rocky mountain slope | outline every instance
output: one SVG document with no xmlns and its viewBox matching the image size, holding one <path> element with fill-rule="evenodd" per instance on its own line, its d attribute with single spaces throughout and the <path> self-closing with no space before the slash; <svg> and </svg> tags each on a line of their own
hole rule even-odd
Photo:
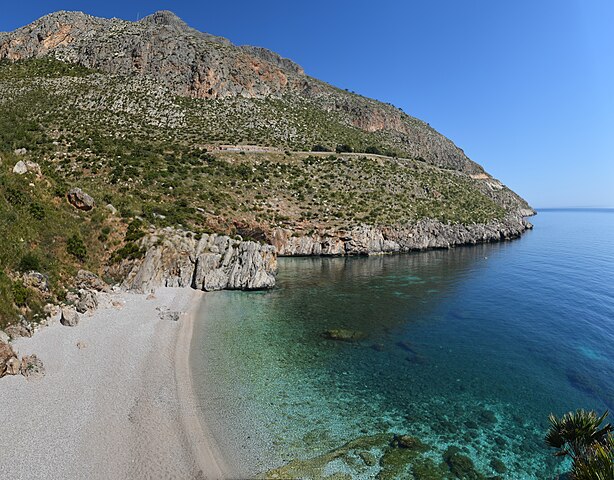
<svg viewBox="0 0 614 480">
<path fill-rule="evenodd" d="M 0 33 L 0 264 L 0 323 L 43 317 L 45 303 L 68 301 L 75 272 L 84 268 L 102 275 L 106 281 L 146 291 L 156 285 L 182 285 L 200 288 L 266 288 L 274 285 L 275 253 L 286 255 L 342 255 L 400 252 L 514 238 L 531 225 L 522 217 L 534 213 L 525 201 L 466 157 L 462 150 L 423 122 L 385 104 L 338 89 L 306 75 L 297 64 L 263 48 L 233 45 L 229 40 L 196 31 L 169 12 L 158 12 L 138 22 L 97 18 L 74 12 L 56 12 L 11 33 Z M 46 290 L 35 289 L 27 280 L 32 270 L 47 280 Z"/>
<path fill-rule="evenodd" d="M 308 76 L 293 62 L 263 48 L 237 47 L 225 39 L 201 33 L 189 27 L 171 12 L 162 11 L 144 18 L 138 22 L 96 18 L 77 12 L 59 12 L 48 15 L 14 32 L 0 35 L 0 59 L 18 60 L 48 56 L 112 74 L 127 75 L 138 75 L 154 79 L 178 95 L 207 99 L 247 98 L 281 98 L 287 95 L 299 97 L 312 103 L 325 112 L 338 114 L 346 125 L 367 132 L 381 132 L 388 145 L 394 146 L 406 156 L 423 158 L 433 164 L 472 173 L 480 173 L 482 168 L 469 160 L 461 150 L 426 124 L 389 105 L 343 91 Z"/>
</svg>

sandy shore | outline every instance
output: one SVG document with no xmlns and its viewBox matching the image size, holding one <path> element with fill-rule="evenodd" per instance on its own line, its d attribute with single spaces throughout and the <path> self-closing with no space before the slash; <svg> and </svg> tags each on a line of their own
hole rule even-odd
<svg viewBox="0 0 614 480">
<path fill-rule="evenodd" d="M 228 478 L 227 470 L 212 438 L 201 421 L 192 388 L 189 365 L 189 351 L 194 317 L 198 310 L 203 293 L 187 289 L 164 288 L 157 291 L 154 299 L 129 293 L 113 294 L 113 301 L 122 305 L 99 309 L 91 316 L 83 316 L 77 327 L 65 327 L 57 323 L 43 329 L 32 337 L 17 340 L 14 345 L 21 355 L 35 353 L 44 361 L 46 373 L 44 378 L 29 381 L 21 376 L 3 378 L 0 382 L 0 425 L 1 477 L 13 479 L 43 479 Z M 157 307 L 183 312 L 178 322 L 159 319 Z"/>
</svg>

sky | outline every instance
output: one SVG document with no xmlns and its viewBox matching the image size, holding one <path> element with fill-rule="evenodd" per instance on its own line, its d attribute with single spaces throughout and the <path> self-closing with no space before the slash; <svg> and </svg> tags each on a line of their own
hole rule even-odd
<svg viewBox="0 0 614 480">
<path fill-rule="evenodd" d="M 162 8 L 173 11 L 196 29 L 229 38 L 233 43 L 264 46 L 298 62 L 308 74 L 340 87 L 393 104 L 430 124 L 461 147 L 467 155 L 538 208 L 555 207 L 614 207 L 614 0 L 391 0 L 227 1 L 104 0 L 100 1 L 46 0 L 4 1 L 0 22 L 0 31 L 11 31 L 55 10 L 80 10 L 93 15 L 135 20 Z"/>
</svg>

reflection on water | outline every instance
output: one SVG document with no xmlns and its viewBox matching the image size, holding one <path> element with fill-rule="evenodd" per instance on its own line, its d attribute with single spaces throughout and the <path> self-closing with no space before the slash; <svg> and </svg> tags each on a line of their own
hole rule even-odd
<svg viewBox="0 0 614 480">
<path fill-rule="evenodd" d="M 610 348 L 614 337 L 613 260 L 609 252 L 614 235 L 614 213 L 558 212 L 538 215 L 535 229 L 519 241 L 406 255 L 359 258 L 317 258 L 281 259 L 277 289 L 269 292 L 224 292 L 206 295 L 207 328 L 195 331 L 192 362 L 207 421 L 242 475 L 253 475 L 300 458 L 312 458 L 356 438 L 387 432 L 411 434 L 430 447 L 420 460 L 440 463 L 448 447 L 457 445 L 485 476 L 505 473 L 505 478 L 547 478 L 561 467 L 544 446 L 542 439 L 548 412 L 560 413 L 578 407 L 602 409 L 614 406 L 614 349 Z M 360 462 L 360 466 L 328 465 L 329 473 L 344 471 L 356 478 L 370 478 L 376 471 Z M 330 329 L 356 333 L 354 341 L 329 340 L 321 335 Z"/>
</svg>

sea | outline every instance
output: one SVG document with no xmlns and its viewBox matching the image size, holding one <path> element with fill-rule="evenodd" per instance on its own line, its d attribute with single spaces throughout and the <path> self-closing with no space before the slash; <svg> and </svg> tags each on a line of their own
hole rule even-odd
<svg viewBox="0 0 614 480">
<path fill-rule="evenodd" d="M 549 414 L 561 415 L 574 409 L 614 410 L 614 210 L 578 209 L 574 210 L 541 210 L 531 220 L 535 228 L 513 241 L 405 254 L 342 258 L 280 258 L 276 287 L 270 291 L 206 293 L 194 332 L 190 356 L 194 387 L 204 423 L 238 478 L 285 476 L 300 470 L 302 478 L 458 478 L 553 479 L 570 467 L 544 441 Z M 420 448 L 395 464 L 395 437 L 410 436 Z M 449 459 L 463 456 L 460 467 Z M 475 473 L 459 473 L 462 467 Z"/>
</svg>

